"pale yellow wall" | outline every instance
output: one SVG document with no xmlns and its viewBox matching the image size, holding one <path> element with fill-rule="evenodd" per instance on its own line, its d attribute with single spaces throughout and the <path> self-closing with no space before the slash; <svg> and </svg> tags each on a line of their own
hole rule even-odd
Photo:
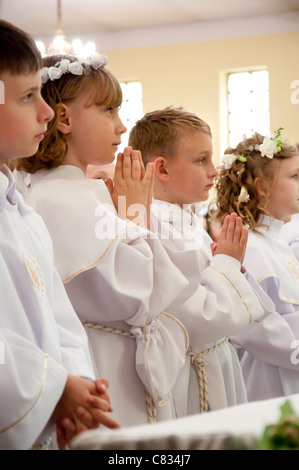
<svg viewBox="0 0 299 470">
<path fill-rule="evenodd" d="M 215 162 L 219 162 L 220 154 L 228 144 L 223 139 L 226 123 L 222 117 L 223 109 L 223 94 L 225 90 L 225 72 L 241 68 L 266 66 L 269 70 L 270 84 L 270 93 L 271 131 L 284 126 L 285 132 L 291 142 L 299 142 L 299 104 L 291 104 L 291 95 L 295 90 L 291 88 L 291 83 L 299 78 L 299 32 L 289 33 L 203 42 L 189 44 L 108 51 L 110 69 L 120 81 L 140 80 L 142 84 L 143 92 L 144 113 L 170 105 L 182 106 L 198 115 L 209 123 L 213 132 Z"/>
</svg>

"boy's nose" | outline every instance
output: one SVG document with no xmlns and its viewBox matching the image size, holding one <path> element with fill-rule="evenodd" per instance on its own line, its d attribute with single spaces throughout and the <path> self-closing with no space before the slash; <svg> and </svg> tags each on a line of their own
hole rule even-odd
<svg viewBox="0 0 299 470">
<path fill-rule="evenodd" d="M 45 121 L 48 122 L 52 120 L 54 116 L 54 112 L 52 108 L 44 102 L 47 109 L 45 111 Z"/>
<path fill-rule="evenodd" d="M 52 108 L 41 98 L 39 113 L 39 121 L 42 122 L 48 122 L 52 120 L 54 116 L 54 112 Z"/>
</svg>

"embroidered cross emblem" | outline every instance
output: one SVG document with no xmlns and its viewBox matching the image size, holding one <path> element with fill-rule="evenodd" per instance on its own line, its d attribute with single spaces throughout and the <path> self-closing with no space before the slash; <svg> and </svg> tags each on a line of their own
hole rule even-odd
<svg viewBox="0 0 299 470">
<path fill-rule="evenodd" d="M 289 269 L 291 273 L 295 279 L 295 280 L 299 282 L 299 267 L 298 263 L 294 260 L 290 258 L 287 259 L 287 264 Z"/>
<path fill-rule="evenodd" d="M 44 297 L 45 291 L 45 284 L 43 275 L 40 268 L 37 263 L 36 261 L 29 253 L 25 252 L 24 255 L 24 259 L 27 270 L 31 279 L 33 283 L 37 289 L 41 299 Z"/>
</svg>

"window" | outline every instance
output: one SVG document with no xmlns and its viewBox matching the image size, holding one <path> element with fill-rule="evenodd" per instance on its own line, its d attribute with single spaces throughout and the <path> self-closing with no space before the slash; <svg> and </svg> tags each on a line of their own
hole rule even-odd
<svg viewBox="0 0 299 470">
<path fill-rule="evenodd" d="M 139 120 L 143 115 L 142 88 L 141 83 L 136 81 L 132 82 L 121 82 L 121 86 L 123 95 L 123 101 L 119 113 L 119 115 L 123 123 L 127 128 L 127 132 L 122 135 L 122 142 L 120 147 L 119 145 L 119 152 L 122 152 L 123 150 L 128 144 L 129 135 L 130 131 L 138 119 Z"/>
<path fill-rule="evenodd" d="M 264 135 L 269 135 L 270 131 L 269 94 L 269 79 L 267 70 L 253 70 L 239 73 L 230 73 L 227 80 L 228 102 L 228 142 L 229 146 L 234 147 L 242 140 L 245 133 L 248 138 L 254 130 Z"/>
</svg>

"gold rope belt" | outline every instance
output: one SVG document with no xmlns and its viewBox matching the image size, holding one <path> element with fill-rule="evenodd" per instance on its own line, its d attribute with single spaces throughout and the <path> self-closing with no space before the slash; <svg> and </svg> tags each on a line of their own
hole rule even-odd
<svg viewBox="0 0 299 470">
<path fill-rule="evenodd" d="M 43 443 L 38 444 L 34 444 L 30 449 L 31 450 L 48 450 L 52 442 L 52 436 L 49 436 L 49 437 L 42 442 Z"/>
<path fill-rule="evenodd" d="M 83 326 L 90 328 L 92 328 L 108 332 L 124 336 L 130 337 L 134 339 L 135 337 L 132 333 L 121 330 L 114 328 L 109 327 L 100 325 L 95 323 L 83 322 Z"/>
<path fill-rule="evenodd" d="M 205 367 L 207 363 L 206 362 L 203 356 L 208 354 L 223 346 L 224 344 L 228 342 L 228 338 L 225 338 L 223 341 L 217 344 L 212 347 L 205 350 L 198 354 L 196 354 L 190 351 L 187 352 L 191 359 L 191 362 L 196 368 L 198 376 L 199 387 L 200 401 L 200 413 L 204 413 L 209 411 L 208 400 L 208 387 Z"/>
<path fill-rule="evenodd" d="M 83 326 L 89 328 L 91 328 L 123 336 L 135 339 L 135 337 L 132 333 L 117 329 L 105 326 L 99 325 L 95 323 L 83 322 Z M 145 400 L 147 415 L 147 419 L 148 423 L 152 424 L 156 422 L 156 407 L 155 403 L 153 399 L 147 390 L 145 390 Z"/>
<path fill-rule="evenodd" d="M 191 359 L 191 362 L 196 368 L 198 376 L 200 400 L 200 413 L 203 413 L 209 411 L 208 402 L 208 387 L 205 368 L 206 366 L 206 362 L 203 356 L 208 354 L 223 346 L 224 344 L 228 342 L 228 337 L 221 342 L 197 354 L 190 351 L 187 352 Z M 105 326 L 99 325 L 95 323 L 83 322 L 83 326 L 89 328 L 97 329 L 103 331 L 128 337 L 135 339 L 135 337 L 132 333 L 117 329 Z M 156 423 L 156 406 L 154 401 L 150 394 L 145 390 L 145 397 L 147 413 L 147 419 L 149 423 Z"/>
</svg>

